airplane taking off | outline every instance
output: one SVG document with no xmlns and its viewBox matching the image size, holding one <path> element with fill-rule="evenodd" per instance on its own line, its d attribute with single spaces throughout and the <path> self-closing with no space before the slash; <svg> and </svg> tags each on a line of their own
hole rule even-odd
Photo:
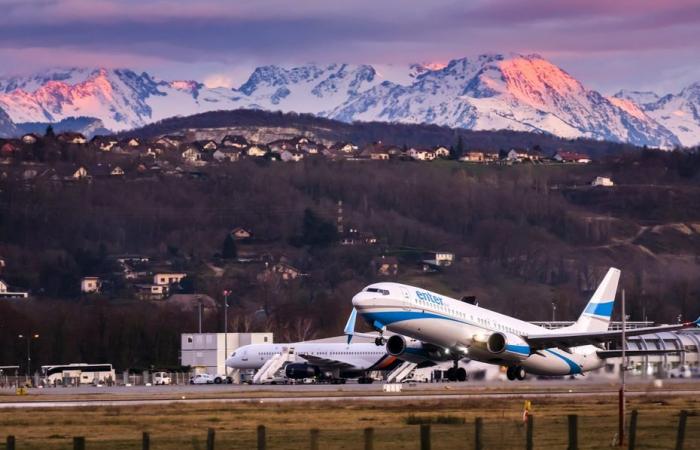
<svg viewBox="0 0 700 450">
<path fill-rule="evenodd" d="M 263 344 L 254 344 L 243 346 L 235 350 L 225 362 L 228 367 L 236 369 L 261 369 L 271 359 L 286 352 L 292 361 L 284 367 L 286 377 L 292 379 L 317 378 L 330 380 L 334 382 L 348 378 L 359 378 L 359 383 L 371 383 L 372 379 L 366 375 L 371 371 L 386 371 L 394 369 L 406 359 L 387 354 L 383 347 L 379 347 L 372 343 L 355 343 L 299 342 L 297 343 Z M 408 358 L 417 364 L 427 365 L 433 363 L 428 358 L 421 355 L 414 355 Z"/>
<path fill-rule="evenodd" d="M 506 366 L 508 379 L 524 380 L 526 373 L 541 375 L 574 375 L 603 367 L 606 358 L 620 357 L 620 350 L 604 350 L 603 343 L 621 343 L 622 331 L 608 331 L 621 270 L 610 268 L 577 321 L 572 326 L 551 330 L 467 303 L 415 287 L 396 283 L 385 282 L 369 285 L 352 298 L 354 309 L 345 331 L 351 339 L 355 325 L 355 318 L 358 314 L 372 327 L 382 333 L 387 330 L 397 334 L 386 339 L 386 353 L 400 358 L 410 347 L 404 335 L 419 340 L 421 345 L 440 348 L 456 360 L 466 357 L 472 360 Z M 694 322 L 625 330 L 625 335 L 630 336 L 677 330 L 700 324 L 700 318 Z M 670 352 L 653 350 L 628 350 L 628 356 Z M 450 379 L 457 379 L 456 363 L 455 368 L 447 374 Z M 384 342 L 384 337 L 378 339 L 378 346 Z"/>
</svg>

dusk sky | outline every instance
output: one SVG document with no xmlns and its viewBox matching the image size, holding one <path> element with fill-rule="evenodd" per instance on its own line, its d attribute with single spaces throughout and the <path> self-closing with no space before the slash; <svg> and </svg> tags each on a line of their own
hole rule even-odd
<svg viewBox="0 0 700 450">
<path fill-rule="evenodd" d="M 240 85 L 253 66 L 264 64 L 296 64 L 308 62 L 388 63 L 445 62 L 453 58 L 493 52 L 538 53 L 556 63 L 589 86 L 609 94 L 621 88 L 652 89 L 664 94 L 700 80 L 700 0 L 490 0 L 457 1 L 443 0 L 355 0 L 351 2 L 324 0 L 201 0 L 0 0 L 0 74 L 25 73 L 48 67 L 90 66 L 125 67 L 148 71 L 166 79 L 187 78 L 206 80 L 209 85 Z"/>
</svg>

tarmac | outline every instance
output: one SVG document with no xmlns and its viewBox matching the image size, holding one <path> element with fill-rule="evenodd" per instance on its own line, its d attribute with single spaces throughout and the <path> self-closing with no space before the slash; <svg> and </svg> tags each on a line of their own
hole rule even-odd
<svg viewBox="0 0 700 450">
<path fill-rule="evenodd" d="M 232 403 L 343 402 L 373 402 L 378 401 L 407 402 L 412 401 L 521 398 L 565 397 L 563 398 L 618 396 L 619 385 L 613 380 L 561 380 L 537 380 L 517 382 L 492 381 L 488 382 L 441 383 L 407 383 L 401 385 L 401 392 L 385 392 L 383 382 L 370 385 L 351 383 L 341 385 L 313 384 L 281 385 L 182 385 L 160 386 L 90 386 L 29 389 L 27 395 L 15 395 L 14 390 L 0 389 L 0 409 L 19 408 L 62 408 L 100 406 L 126 406 L 171 404 Z M 700 380 L 664 380 L 660 387 L 649 380 L 631 382 L 626 389 L 626 396 L 631 397 L 651 395 L 662 397 L 700 395 Z"/>
</svg>

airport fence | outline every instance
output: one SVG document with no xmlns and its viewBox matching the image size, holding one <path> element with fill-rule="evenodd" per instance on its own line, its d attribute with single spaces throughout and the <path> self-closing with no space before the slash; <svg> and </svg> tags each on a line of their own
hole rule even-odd
<svg viewBox="0 0 700 450">
<path fill-rule="evenodd" d="M 153 450 L 176 449 L 211 450 L 299 450 L 303 449 L 318 450 L 362 449 L 369 450 L 390 449 L 394 450 L 519 449 L 529 450 L 547 448 L 574 450 L 607 448 L 684 450 L 700 448 L 700 414 L 684 410 L 667 417 L 640 415 L 635 409 L 628 417 L 625 440 L 621 444 L 616 433 L 617 425 L 614 417 L 593 418 L 575 415 L 536 417 L 530 414 L 523 421 L 485 420 L 479 417 L 469 422 L 452 416 L 408 417 L 404 427 L 369 427 L 365 428 L 290 430 L 282 426 L 270 427 L 261 424 L 254 430 L 238 430 L 210 428 L 196 437 L 184 438 L 175 434 L 166 436 L 143 432 L 140 439 L 123 437 L 119 440 L 78 436 L 59 442 L 52 446 L 32 444 L 28 438 L 26 445 L 13 436 L 7 436 L 5 450 L 40 449 L 68 449 L 79 450 Z"/>
</svg>

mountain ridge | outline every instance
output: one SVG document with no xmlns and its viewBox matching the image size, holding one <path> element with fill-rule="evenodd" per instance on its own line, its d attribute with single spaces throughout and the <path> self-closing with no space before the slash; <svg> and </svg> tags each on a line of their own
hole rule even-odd
<svg viewBox="0 0 700 450">
<path fill-rule="evenodd" d="M 80 68 L 52 70 L 23 77 L 0 78 L 0 106 L 14 122 L 55 122 L 71 117 L 93 117 L 100 120 L 105 128 L 120 131 L 137 128 L 172 116 L 184 116 L 217 110 L 258 109 L 287 112 L 309 113 L 347 122 L 370 121 L 431 124 L 475 130 L 507 130 L 548 133 L 569 139 L 586 138 L 665 148 L 700 144 L 700 87 L 689 86 L 679 94 L 664 95 L 624 90 L 608 97 L 588 88 L 564 70 L 538 55 L 485 54 L 474 57 L 454 59 L 447 64 L 434 66 L 415 64 L 386 70 L 367 64 L 310 64 L 288 67 L 269 65 L 256 68 L 240 86 L 232 88 L 210 88 L 194 80 L 161 80 L 145 72 L 138 73 L 129 69 Z"/>
</svg>

